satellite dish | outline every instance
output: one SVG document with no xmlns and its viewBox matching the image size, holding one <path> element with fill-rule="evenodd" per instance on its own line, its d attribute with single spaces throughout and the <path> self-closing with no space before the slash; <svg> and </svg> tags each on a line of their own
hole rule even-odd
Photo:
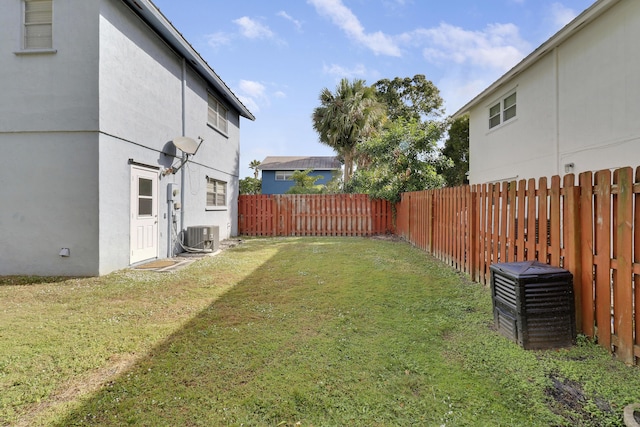
<svg viewBox="0 0 640 427">
<path fill-rule="evenodd" d="M 193 139 L 188 137 L 177 137 L 172 140 L 174 145 L 186 154 L 190 154 L 191 155 L 195 153 L 200 145 Z"/>
</svg>

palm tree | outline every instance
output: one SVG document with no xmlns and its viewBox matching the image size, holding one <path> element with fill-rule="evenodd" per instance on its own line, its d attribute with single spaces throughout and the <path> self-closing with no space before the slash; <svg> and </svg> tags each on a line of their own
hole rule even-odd
<svg viewBox="0 0 640 427">
<path fill-rule="evenodd" d="M 366 85 L 364 80 L 357 79 L 350 83 L 347 79 L 342 79 L 333 93 L 325 87 L 321 92 L 319 98 L 321 105 L 314 109 L 312 117 L 314 130 L 318 132 L 320 141 L 334 149 L 345 161 L 344 184 L 348 182 L 353 173 L 356 159 L 356 147 L 359 142 L 373 135 L 379 128 L 385 116 L 385 106 L 377 101 L 375 89 Z"/>
<path fill-rule="evenodd" d="M 254 170 L 254 178 L 258 180 L 258 176 L 259 172 L 258 167 L 260 166 L 261 162 L 257 160 L 252 160 L 249 165 L 249 168 Z"/>
</svg>

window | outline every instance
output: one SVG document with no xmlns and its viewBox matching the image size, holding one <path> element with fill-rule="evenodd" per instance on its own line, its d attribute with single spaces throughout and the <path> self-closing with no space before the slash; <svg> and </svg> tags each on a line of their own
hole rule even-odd
<svg viewBox="0 0 640 427">
<path fill-rule="evenodd" d="M 504 105 L 503 110 L 503 121 L 506 121 L 516 116 L 516 93 L 513 93 L 504 99 L 503 104 Z"/>
<path fill-rule="evenodd" d="M 490 108 L 489 115 L 489 128 L 493 128 L 501 123 L 501 112 L 500 103 L 497 104 Z"/>
<path fill-rule="evenodd" d="M 139 177 L 138 180 L 138 217 L 144 217 L 142 216 L 151 217 L 153 214 L 153 180 Z"/>
<path fill-rule="evenodd" d="M 275 180 L 278 181 L 287 181 L 292 180 L 293 175 L 293 171 L 276 171 Z"/>
<path fill-rule="evenodd" d="M 215 97 L 210 94 L 208 96 L 208 124 L 226 135 L 228 130 L 227 108 L 222 105 Z"/>
<path fill-rule="evenodd" d="M 206 207 L 225 207 L 227 203 L 226 201 L 227 199 L 227 183 L 222 181 L 216 180 L 211 178 L 207 178 L 207 198 Z"/>
<path fill-rule="evenodd" d="M 52 27 L 53 23 L 53 0 L 24 0 L 24 11 L 23 48 L 27 50 L 53 49 Z"/>
<path fill-rule="evenodd" d="M 493 128 L 515 117 L 516 117 L 516 92 L 513 92 L 501 101 L 493 105 L 489 109 L 489 129 Z"/>
</svg>

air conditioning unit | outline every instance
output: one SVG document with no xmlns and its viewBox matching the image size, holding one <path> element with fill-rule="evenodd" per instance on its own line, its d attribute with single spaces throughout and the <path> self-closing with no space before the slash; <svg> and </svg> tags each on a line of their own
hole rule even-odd
<svg viewBox="0 0 640 427">
<path fill-rule="evenodd" d="M 192 226 L 187 228 L 185 246 L 189 248 L 203 250 L 217 251 L 219 247 L 219 226 Z"/>
</svg>

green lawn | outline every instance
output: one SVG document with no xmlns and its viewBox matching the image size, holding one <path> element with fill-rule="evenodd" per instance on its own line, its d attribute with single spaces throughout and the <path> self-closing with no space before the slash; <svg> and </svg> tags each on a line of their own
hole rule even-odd
<svg viewBox="0 0 640 427">
<path fill-rule="evenodd" d="M 622 410 L 625 404 L 640 401 L 640 370 L 614 361 L 606 351 L 582 338 L 572 349 L 527 352 L 494 332 L 489 291 L 404 242 L 381 239 L 345 238 L 289 238 L 285 239 L 249 239 L 241 245 L 172 273 L 125 270 L 100 278 L 60 280 L 0 278 L 0 425 L 8 425 L 277 426 L 408 426 L 622 426 Z"/>
</svg>

